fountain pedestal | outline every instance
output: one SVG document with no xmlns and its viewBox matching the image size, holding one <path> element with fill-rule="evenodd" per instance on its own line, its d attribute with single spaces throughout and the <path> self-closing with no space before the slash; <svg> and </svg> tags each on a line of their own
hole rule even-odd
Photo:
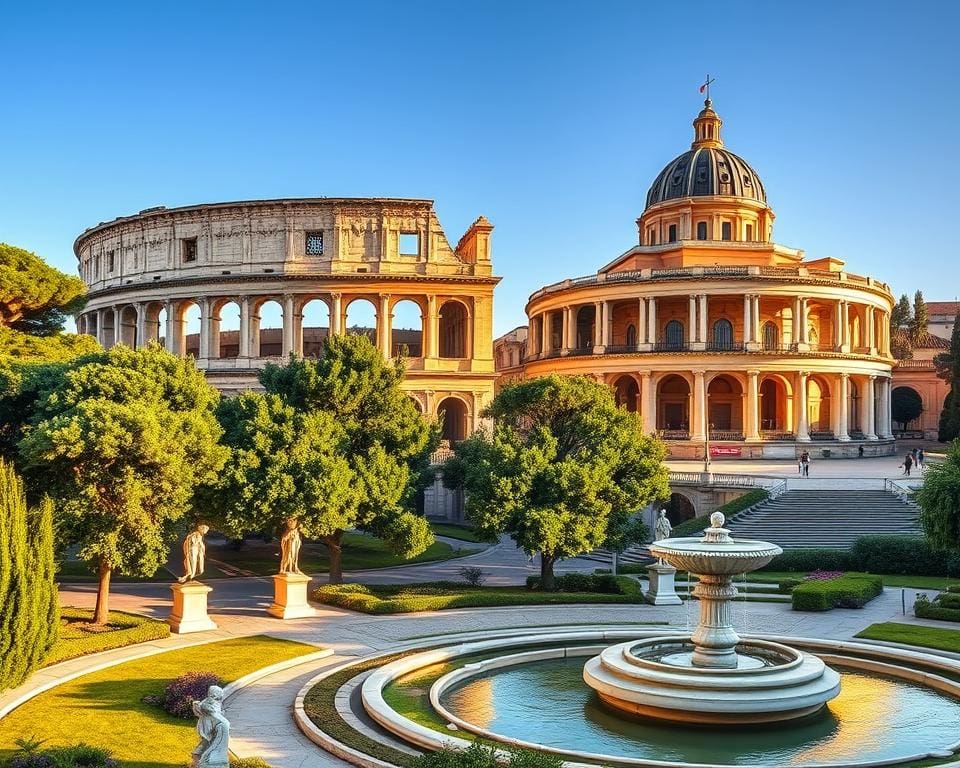
<svg viewBox="0 0 960 768">
<path fill-rule="evenodd" d="M 681 605 L 682 601 L 675 591 L 675 577 L 677 569 L 668 564 L 657 562 L 647 567 L 649 587 L 644 595 L 646 602 L 655 605 Z"/>
</svg>

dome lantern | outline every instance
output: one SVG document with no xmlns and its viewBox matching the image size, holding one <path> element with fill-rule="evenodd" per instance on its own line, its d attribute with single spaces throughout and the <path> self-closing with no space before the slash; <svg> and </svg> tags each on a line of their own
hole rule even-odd
<svg viewBox="0 0 960 768">
<path fill-rule="evenodd" d="M 722 121 L 712 107 L 712 102 L 709 98 L 704 101 L 704 108 L 698 115 L 693 124 L 695 131 L 695 138 L 691 146 L 692 150 L 704 147 L 713 148 L 723 148 L 723 143 L 720 136 Z"/>
</svg>

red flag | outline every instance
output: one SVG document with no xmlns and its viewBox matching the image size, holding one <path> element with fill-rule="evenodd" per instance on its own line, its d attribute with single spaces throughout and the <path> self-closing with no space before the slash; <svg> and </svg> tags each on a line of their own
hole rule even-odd
<svg viewBox="0 0 960 768">
<path fill-rule="evenodd" d="M 700 85 L 699 92 L 703 94 L 706 88 L 706 84 Z"/>
</svg>

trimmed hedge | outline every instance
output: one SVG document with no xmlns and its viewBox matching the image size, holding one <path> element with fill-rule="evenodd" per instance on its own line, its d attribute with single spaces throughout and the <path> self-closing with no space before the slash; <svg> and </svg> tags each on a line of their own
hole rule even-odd
<svg viewBox="0 0 960 768">
<path fill-rule="evenodd" d="M 849 551 L 827 548 L 799 548 L 785 550 L 782 554 L 773 558 L 770 563 L 759 570 L 766 571 L 808 572 L 820 569 L 838 570 L 843 571 L 856 569 L 852 567 Z"/>
<path fill-rule="evenodd" d="M 621 576 L 614 577 L 610 574 L 565 573 L 555 577 L 557 592 L 632 595 L 639 595 L 642 591 L 637 581 Z M 540 590 L 540 584 L 541 580 L 539 576 L 529 576 L 526 581 L 527 590 Z"/>
<path fill-rule="evenodd" d="M 723 513 L 729 522 L 735 515 L 767 499 L 770 495 L 765 489 L 757 488 L 719 507 L 716 511 Z M 710 524 L 710 515 L 703 515 L 679 524 L 672 529 L 671 537 L 683 537 L 692 536 L 706 529 Z"/>
<path fill-rule="evenodd" d="M 114 611 L 110 612 L 109 624 L 110 630 L 87 633 L 81 633 L 76 637 L 66 637 L 67 631 L 72 623 L 84 623 L 92 621 L 92 611 L 83 609 L 71 608 L 63 608 L 60 613 L 61 621 L 64 625 L 60 638 L 45 659 L 44 664 L 47 666 L 85 655 L 168 637 L 171 631 L 168 623 L 137 615 Z"/>
<path fill-rule="evenodd" d="M 914 604 L 914 613 L 919 618 L 955 622 L 960 622 L 960 594 L 949 592 L 939 594 L 931 601 L 923 594 L 918 595 Z"/>
<path fill-rule="evenodd" d="M 882 578 L 874 576 L 846 575 L 830 579 L 810 579 L 794 587 L 792 591 L 792 606 L 795 611 L 823 611 L 835 608 L 862 608 L 870 601 L 882 593 L 883 589 Z"/>
</svg>

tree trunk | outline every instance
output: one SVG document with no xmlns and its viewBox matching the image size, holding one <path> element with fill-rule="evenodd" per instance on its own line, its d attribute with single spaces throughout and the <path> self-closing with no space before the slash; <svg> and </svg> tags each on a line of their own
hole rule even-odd
<svg viewBox="0 0 960 768">
<path fill-rule="evenodd" d="M 98 565 L 98 588 L 93 620 L 94 625 L 106 625 L 109 621 L 109 594 L 112 569 L 105 561 L 101 560 Z"/>
<path fill-rule="evenodd" d="M 323 539 L 328 549 L 329 555 L 329 584 L 341 584 L 343 580 L 342 563 L 342 541 L 343 531 L 339 531 L 334 534 Z"/>
<path fill-rule="evenodd" d="M 555 557 L 542 552 L 540 553 L 541 565 L 541 590 L 546 591 L 554 591 L 556 587 L 554 572 Z"/>
</svg>

